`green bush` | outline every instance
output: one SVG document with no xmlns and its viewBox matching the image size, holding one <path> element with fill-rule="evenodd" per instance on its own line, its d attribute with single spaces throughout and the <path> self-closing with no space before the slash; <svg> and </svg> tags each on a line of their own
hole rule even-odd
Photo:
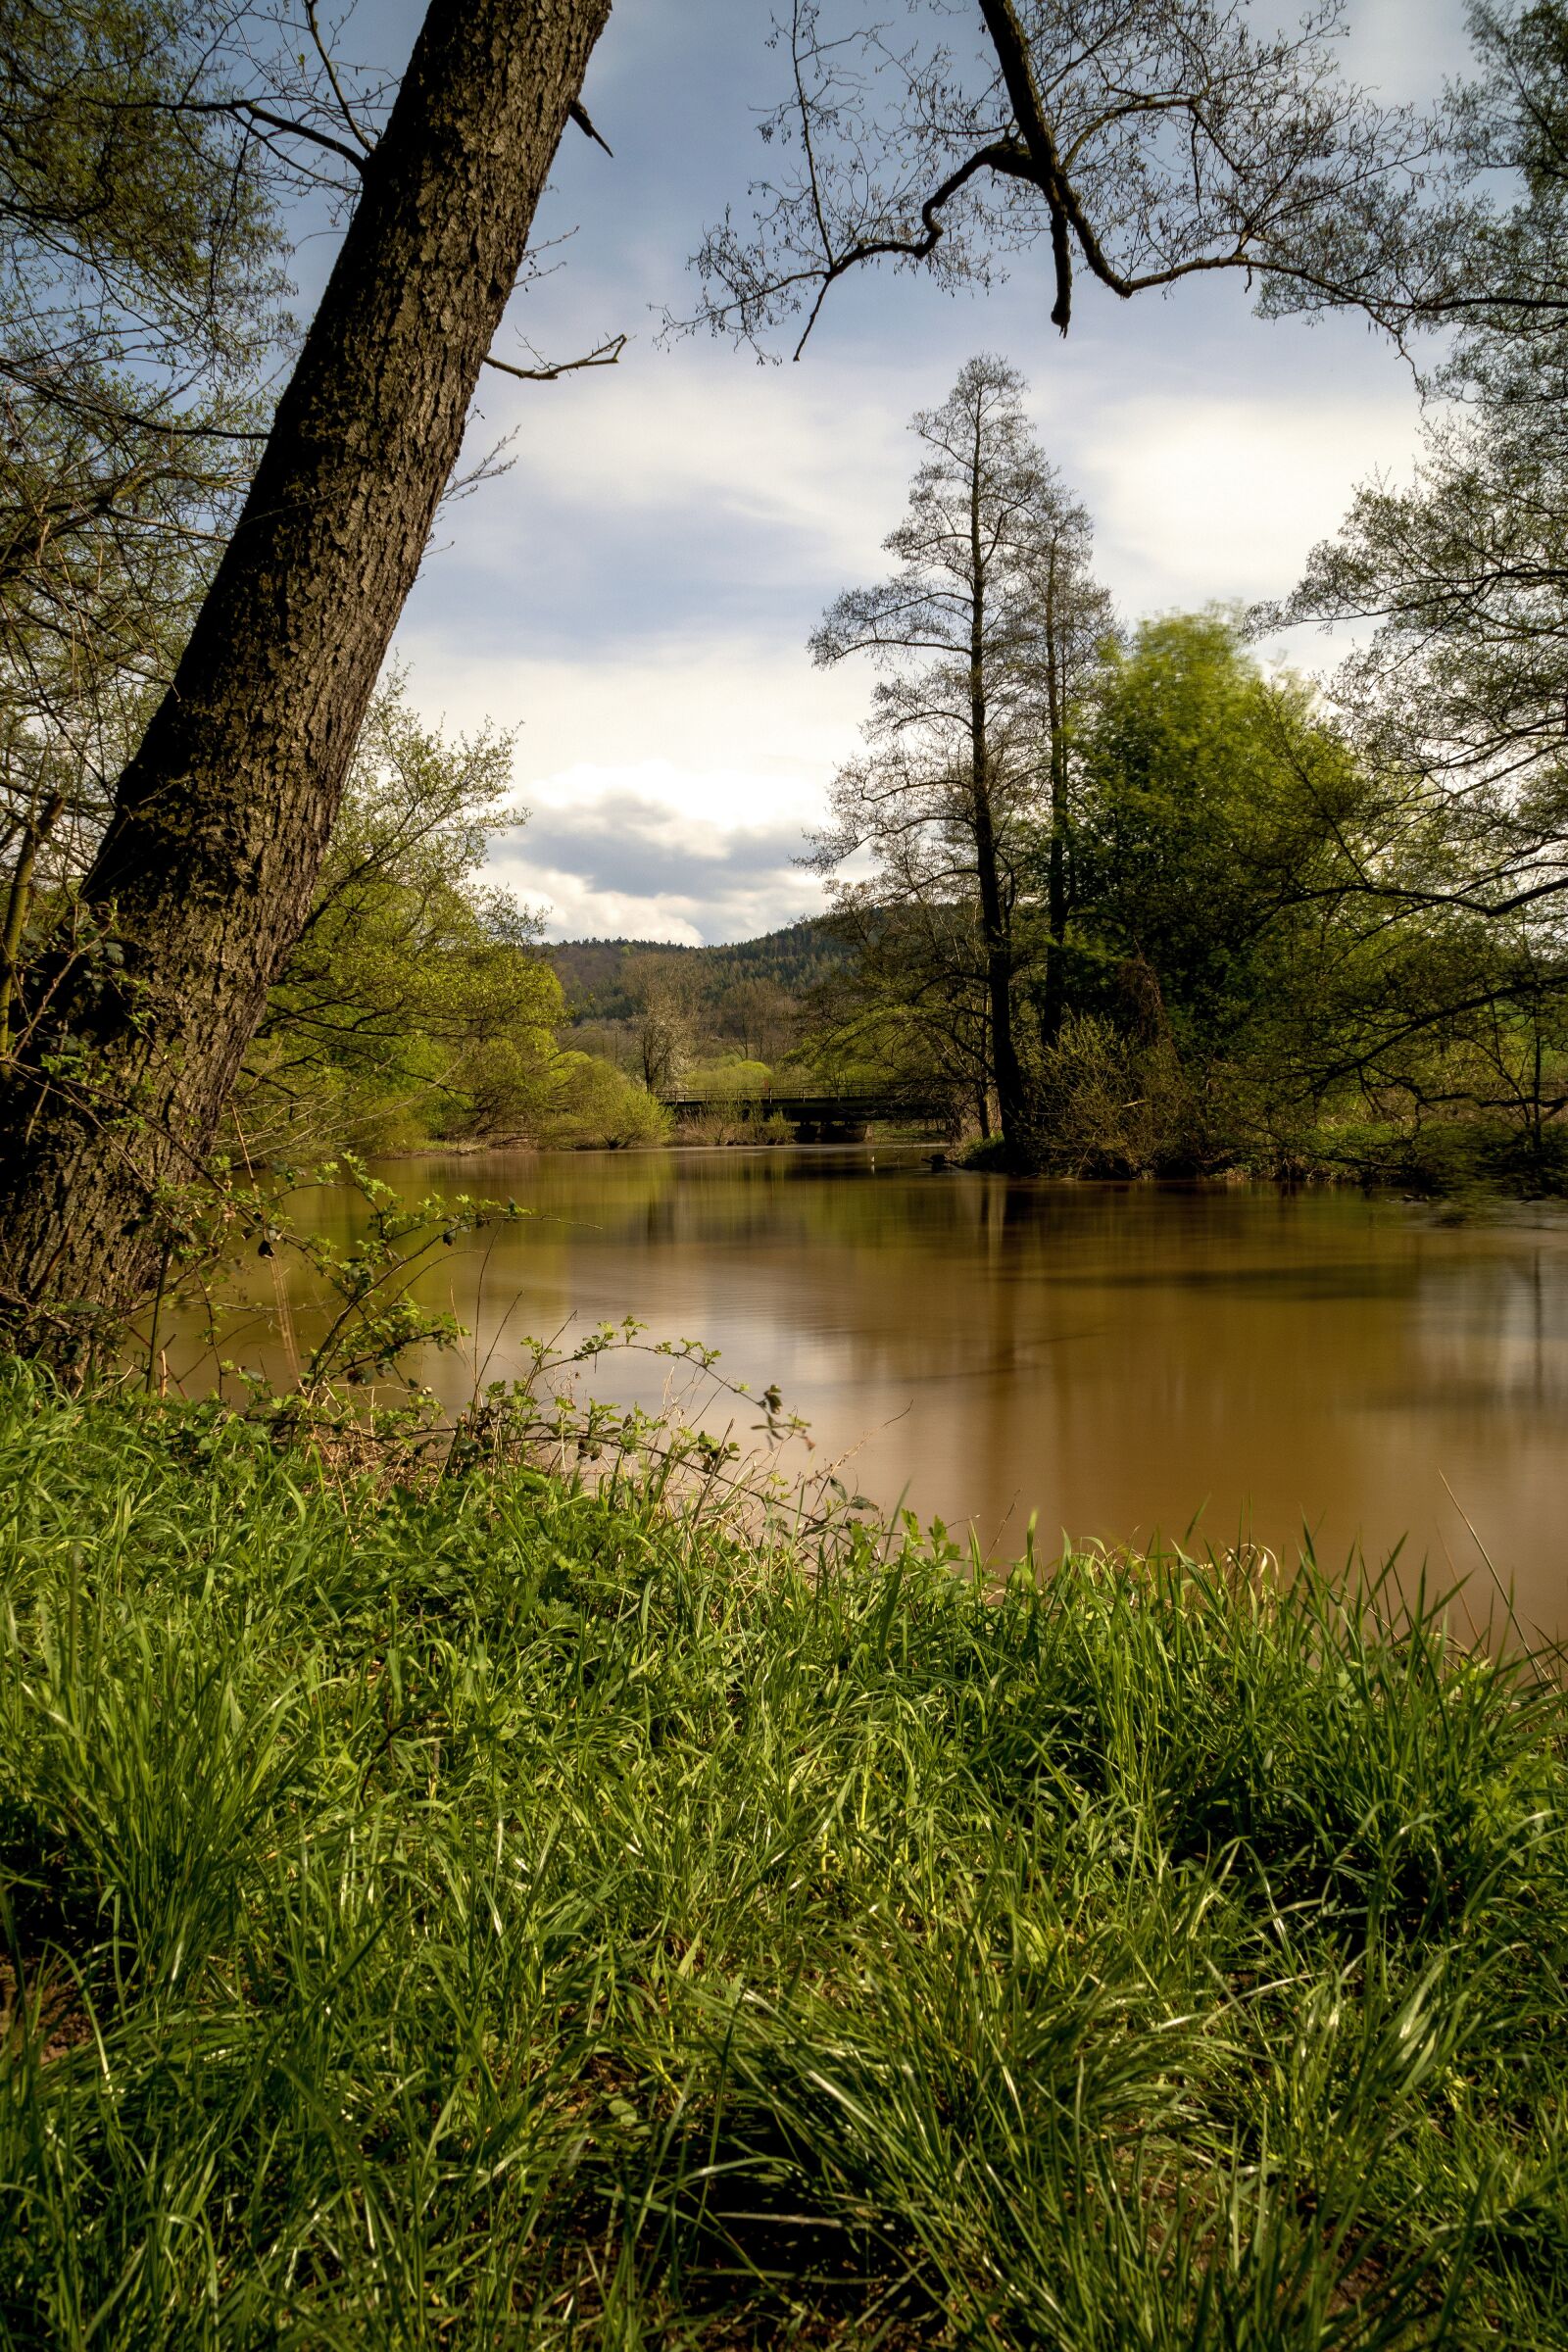
<svg viewBox="0 0 1568 2352">
<path fill-rule="evenodd" d="M 719 1106 L 733 1107 L 761 1102 L 771 1087 L 772 1072 L 768 1064 L 758 1060 L 735 1057 L 694 1067 L 687 1074 L 681 1091 Z"/>
<path fill-rule="evenodd" d="M 1030 1155 L 1043 1168 L 1080 1176 L 1191 1175 L 1224 1163 L 1232 1155 L 1216 1130 L 1213 1104 L 1180 1059 L 1169 1038 L 1139 1042 L 1097 1013 L 1069 1016 L 1054 1044 L 1041 1050 L 1033 1076 Z"/>
<path fill-rule="evenodd" d="M 539 1141 L 558 1148 L 621 1148 L 666 1141 L 672 1124 L 668 1110 L 643 1088 L 604 1059 L 577 1053 L 561 1054 L 550 1108 L 537 1124 Z"/>
</svg>

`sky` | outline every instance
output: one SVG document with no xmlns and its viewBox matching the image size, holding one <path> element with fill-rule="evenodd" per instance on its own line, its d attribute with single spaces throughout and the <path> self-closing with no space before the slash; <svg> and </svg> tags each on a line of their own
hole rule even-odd
<svg viewBox="0 0 1568 2352">
<path fill-rule="evenodd" d="M 469 438 L 474 458 L 505 438 L 507 470 L 447 507 L 394 644 L 416 709 L 457 732 L 490 720 L 516 731 L 515 783 L 528 822 L 496 851 L 494 875 L 540 912 L 549 938 L 630 936 L 695 943 L 746 939 L 821 908 L 822 883 L 797 864 L 837 763 L 855 755 L 872 682 L 863 667 L 812 668 L 806 639 L 839 589 L 881 576 L 911 468 L 910 412 L 939 402 L 974 351 L 1001 352 L 1029 379 L 1027 408 L 1042 441 L 1096 519 L 1097 566 L 1125 618 L 1284 593 L 1370 473 L 1408 471 L 1420 414 L 1407 366 L 1355 318 L 1260 321 L 1240 285 L 1217 277 L 1122 304 L 1081 278 L 1071 334 L 1054 334 L 1043 257 L 1023 257 L 1003 287 L 953 300 L 916 276 L 858 276 L 838 289 L 802 363 L 772 366 L 710 338 L 660 347 L 660 317 L 696 301 L 687 256 L 762 165 L 756 113 L 778 93 L 766 0 L 618 0 L 591 65 L 584 98 L 614 158 L 568 131 L 537 228 L 562 267 L 515 300 L 495 346 L 503 358 L 570 357 L 620 331 L 631 337 L 620 365 L 531 386 L 485 374 Z M 1347 70 L 1389 99 L 1427 100 L 1466 62 L 1463 0 L 1349 0 Z M 359 51 L 401 65 L 416 29 L 414 0 L 361 0 L 352 34 Z M 1288 650 L 1310 666 L 1332 654 L 1310 637 Z"/>
</svg>

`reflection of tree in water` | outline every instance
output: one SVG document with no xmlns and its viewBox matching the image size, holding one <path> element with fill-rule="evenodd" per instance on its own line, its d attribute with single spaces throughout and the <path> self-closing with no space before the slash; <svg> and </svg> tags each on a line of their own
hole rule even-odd
<svg viewBox="0 0 1568 2352">
<path fill-rule="evenodd" d="M 409 1189 L 514 1196 L 536 1214 L 471 1250 L 446 1252 L 424 1290 L 477 1330 L 491 1378 L 509 1375 L 509 1348 L 522 1337 L 637 1313 L 656 1337 L 694 1337 L 720 1347 L 731 1377 L 779 1385 L 829 1459 L 864 1440 L 853 1476 L 881 1501 L 976 1521 L 985 1544 L 1016 1550 L 1032 1510 L 1049 1558 L 1064 1526 L 1076 1536 L 1180 1538 L 1206 1500 L 1201 1528 L 1222 1544 L 1247 1527 L 1287 1554 L 1308 1519 L 1337 1558 L 1364 1532 L 1375 1548 L 1410 1529 L 1412 1560 L 1467 1542 L 1441 1484 L 1446 1476 L 1497 1553 L 1539 1579 L 1554 1573 L 1555 1484 L 1568 1416 L 1568 1233 L 1437 1225 L 1424 1213 L 1344 1193 L 1032 1184 L 928 1170 L 924 1152 L 658 1152 L 391 1163 L 385 1171 Z M 595 1383 L 605 1396 L 657 1406 L 666 1367 L 623 1356 L 605 1361 Z M 444 1396 L 466 1394 L 473 1359 L 465 1353 L 429 1371 Z M 321 1218 L 343 1218 L 342 1202 L 322 1200 Z"/>
<path fill-rule="evenodd" d="M 1506 1437 L 1506 1415 L 1568 1414 L 1568 1250 L 1537 1245 L 1521 1255 L 1507 1247 L 1474 1258 L 1439 1260 L 1424 1267 L 1420 1298 L 1420 1379 L 1369 1401 L 1388 1409 L 1480 1413 L 1499 1416 L 1499 1436 Z"/>
</svg>

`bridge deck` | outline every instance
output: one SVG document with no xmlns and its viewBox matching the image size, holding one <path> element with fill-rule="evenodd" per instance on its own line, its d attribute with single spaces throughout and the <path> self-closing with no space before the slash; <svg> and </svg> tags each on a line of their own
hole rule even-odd
<svg viewBox="0 0 1568 2352">
<path fill-rule="evenodd" d="M 666 1105 L 678 1119 L 693 1119 L 714 1110 L 736 1119 L 781 1116 L 796 1124 L 835 1125 L 865 1124 L 897 1120 L 916 1123 L 947 1117 L 948 1104 L 887 1096 L 811 1096 L 771 1093 L 754 1097 L 736 1098 L 683 1097 L 666 1099 Z"/>
</svg>

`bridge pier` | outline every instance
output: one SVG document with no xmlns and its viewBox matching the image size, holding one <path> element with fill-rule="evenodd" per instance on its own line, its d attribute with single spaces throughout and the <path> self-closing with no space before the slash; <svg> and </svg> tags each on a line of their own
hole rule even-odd
<svg viewBox="0 0 1568 2352">
<path fill-rule="evenodd" d="M 863 1143 L 870 1139 L 871 1123 L 862 1119 L 803 1119 L 795 1122 L 795 1141 L 802 1143 Z"/>
</svg>

